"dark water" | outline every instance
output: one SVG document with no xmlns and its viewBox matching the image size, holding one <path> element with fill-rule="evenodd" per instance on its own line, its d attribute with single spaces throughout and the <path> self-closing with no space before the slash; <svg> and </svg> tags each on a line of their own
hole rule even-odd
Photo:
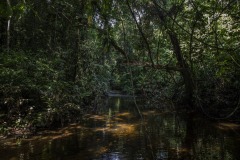
<svg viewBox="0 0 240 160">
<path fill-rule="evenodd" d="M 179 159 L 184 160 L 192 159 L 201 160 L 236 160 L 240 159 L 240 137 L 239 126 L 231 123 L 213 123 L 195 115 L 183 114 L 167 112 L 161 112 L 153 110 L 142 110 L 143 118 L 140 117 L 131 99 L 127 98 L 122 99 L 116 97 L 108 99 L 106 106 L 100 109 L 98 115 L 86 115 L 81 124 L 72 124 L 65 128 L 53 131 L 45 131 L 30 139 L 9 139 L 0 141 L 0 160 L 126 160 L 146 160 L 150 159 L 167 160 L 175 160 Z"/>
</svg>

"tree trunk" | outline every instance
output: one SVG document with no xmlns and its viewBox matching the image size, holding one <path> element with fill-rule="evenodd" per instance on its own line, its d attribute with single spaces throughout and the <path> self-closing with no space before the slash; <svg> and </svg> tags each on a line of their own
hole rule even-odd
<svg viewBox="0 0 240 160">
<path fill-rule="evenodd" d="M 189 105 L 192 106 L 193 106 L 193 99 L 194 85 L 192 77 L 192 75 L 187 64 L 182 55 L 182 53 L 180 45 L 179 40 L 176 33 L 175 33 L 173 29 L 169 29 L 168 23 L 166 17 L 163 12 L 161 8 L 157 3 L 155 0 L 153 2 L 155 6 L 159 18 L 163 24 L 166 30 L 171 42 L 173 49 L 173 51 L 176 57 L 178 64 L 181 69 L 180 72 L 184 80 L 185 90 L 185 98 Z"/>
<path fill-rule="evenodd" d="M 71 51 L 68 63 L 69 70 L 68 68 L 67 70 L 66 76 L 67 74 L 67 80 L 72 81 L 70 82 L 75 82 L 79 79 L 76 77 L 81 77 L 81 74 L 84 74 L 85 70 L 84 68 L 87 66 L 83 60 L 85 58 L 86 58 L 84 54 L 83 43 L 86 37 L 86 27 L 83 25 L 86 20 L 84 17 L 85 0 L 80 0 L 80 1 L 76 1 L 76 5 L 77 3 L 79 7 L 78 14 L 81 15 L 79 19 L 79 23 L 81 24 L 78 28 L 77 27 L 73 38 L 74 40 L 73 51 Z M 82 63 L 79 64 L 79 60 L 82 60 Z M 81 68 L 81 71 L 78 69 Z"/>
<path fill-rule="evenodd" d="M 11 19 L 9 19 L 7 23 L 7 52 L 9 52 L 10 48 L 10 31 Z"/>
<path fill-rule="evenodd" d="M 172 46 L 173 46 L 173 50 L 176 57 L 179 65 L 182 69 L 181 68 L 180 72 L 184 80 L 186 99 L 186 100 L 190 106 L 193 106 L 193 95 L 194 85 L 191 73 L 187 64 L 184 59 L 183 59 L 179 42 L 177 35 L 173 32 L 168 31 L 168 34 L 170 38 Z"/>
</svg>

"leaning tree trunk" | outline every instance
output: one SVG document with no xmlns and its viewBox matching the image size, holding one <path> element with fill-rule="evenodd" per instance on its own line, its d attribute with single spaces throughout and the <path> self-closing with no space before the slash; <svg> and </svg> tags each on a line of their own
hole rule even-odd
<svg viewBox="0 0 240 160">
<path fill-rule="evenodd" d="M 161 7 L 162 6 L 159 6 L 155 0 L 153 2 L 153 3 L 155 6 L 156 11 L 158 14 L 158 16 L 162 23 L 165 28 L 166 28 L 168 36 L 169 36 L 173 49 L 173 51 L 175 55 L 180 68 L 180 72 L 184 80 L 185 89 L 185 93 L 186 101 L 190 104 L 188 105 L 193 106 L 193 96 L 194 86 L 191 70 L 190 72 L 189 67 L 183 57 L 180 45 L 179 40 L 176 33 L 175 33 L 173 29 L 169 29 L 168 22 L 165 14 Z"/>
<path fill-rule="evenodd" d="M 170 38 L 172 46 L 173 46 L 173 50 L 179 65 L 181 69 L 180 72 L 184 80 L 186 99 L 190 106 L 193 106 L 193 95 L 194 85 L 191 72 L 190 73 L 189 67 L 186 62 L 183 58 L 179 42 L 178 38 L 176 34 L 176 33 L 169 31 L 168 34 Z"/>
</svg>

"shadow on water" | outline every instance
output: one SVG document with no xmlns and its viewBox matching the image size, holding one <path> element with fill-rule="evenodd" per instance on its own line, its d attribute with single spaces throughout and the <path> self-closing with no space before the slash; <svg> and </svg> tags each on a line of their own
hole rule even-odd
<svg viewBox="0 0 240 160">
<path fill-rule="evenodd" d="M 204 160 L 212 159 L 231 160 L 237 160 L 240 156 L 239 150 L 240 146 L 239 126 L 234 124 L 226 123 L 212 123 L 196 115 L 181 114 L 152 110 L 142 109 L 143 119 L 140 118 L 131 98 L 124 98 L 112 97 L 107 100 L 105 107 L 98 108 L 98 113 L 94 115 L 89 114 L 85 116 L 80 124 L 73 124 L 61 129 L 53 131 L 44 131 L 35 136 L 30 139 L 9 139 L 0 141 L 0 159 L 7 160 L 122 160 L 126 159 L 141 160 L 156 159 L 161 160 L 174 159 L 191 160 L 189 159 Z"/>
</svg>

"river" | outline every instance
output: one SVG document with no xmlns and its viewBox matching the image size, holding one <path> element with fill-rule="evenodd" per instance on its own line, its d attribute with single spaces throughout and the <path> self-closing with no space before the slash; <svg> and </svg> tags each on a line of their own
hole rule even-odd
<svg viewBox="0 0 240 160">
<path fill-rule="evenodd" d="M 85 115 L 80 124 L 72 124 L 62 129 L 39 132 L 36 136 L 27 139 L 11 138 L 0 141 L 0 160 L 149 160 L 153 159 L 160 160 L 186 160 L 190 159 L 203 160 L 236 160 L 240 159 L 240 138 L 239 125 L 228 123 L 222 123 L 212 122 L 202 117 L 195 114 L 178 113 L 162 109 L 161 111 L 154 109 L 154 106 L 147 108 L 141 110 L 142 116 L 140 116 L 138 111 L 135 106 L 132 98 L 109 97 L 106 101 L 106 105 L 98 109 L 97 114 L 91 114 Z"/>
</svg>

